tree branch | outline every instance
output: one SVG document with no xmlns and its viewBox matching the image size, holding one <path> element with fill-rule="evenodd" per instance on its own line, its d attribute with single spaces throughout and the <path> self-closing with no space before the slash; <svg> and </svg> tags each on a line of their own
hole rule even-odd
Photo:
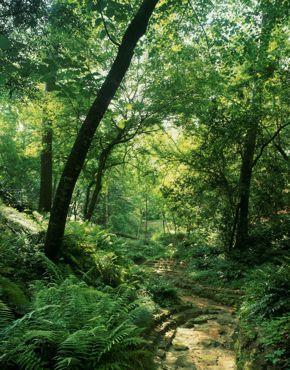
<svg viewBox="0 0 290 370">
<path fill-rule="evenodd" d="M 115 46 L 120 47 L 120 43 L 115 40 L 114 39 L 110 34 L 108 29 L 107 26 L 105 19 L 103 15 L 103 13 L 100 8 L 99 6 L 99 12 L 100 10 L 101 17 L 104 27 L 106 34 L 111 42 L 115 45 Z"/>
<path fill-rule="evenodd" d="M 279 127 L 279 129 L 261 146 L 260 151 L 256 158 L 253 160 L 252 167 L 253 168 L 256 164 L 262 155 L 265 148 L 278 136 L 282 129 L 289 125 L 290 123 L 290 122 L 287 123 Z"/>
</svg>

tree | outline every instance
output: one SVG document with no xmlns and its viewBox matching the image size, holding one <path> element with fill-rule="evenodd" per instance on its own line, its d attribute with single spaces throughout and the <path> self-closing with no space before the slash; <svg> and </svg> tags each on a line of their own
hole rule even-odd
<svg viewBox="0 0 290 370">
<path fill-rule="evenodd" d="M 252 65 L 254 76 L 251 105 L 248 113 L 245 118 L 247 129 L 245 137 L 240 173 L 239 188 L 239 201 L 237 207 L 237 212 L 236 225 L 234 223 L 234 228 L 236 227 L 236 231 L 235 248 L 244 249 L 248 243 L 249 233 L 248 220 L 250 192 L 254 158 L 258 132 L 262 117 L 262 110 L 264 86 L 266 81 L 269 76 L 269 62 L 267 58 L 267 53 L 271 38 L 271 34 L 279 18 L 279 11 L 282 10 L 280 2 L 261 1 L 261 15 L 262 19 L 256 58 L 252 61 Z"/>
<path fill-rule="evenodd" d="M 59 254 L 65 227 L 66 219 L 73 190 L 82 168 L 88 151 L 94 136 L 95 132 L 131 63 L 135 47 L 139 39 L 145 34 L 149 20 L 158 0 L 144 0 L 135 16 L 126 31 L 120 44 L 116 58 L 85 119 L 75 142 L 64 169 L 58 186 L 53 204 L 46 237 L 45 246 L 45 254 L 54 261 Z"/>
</svg>

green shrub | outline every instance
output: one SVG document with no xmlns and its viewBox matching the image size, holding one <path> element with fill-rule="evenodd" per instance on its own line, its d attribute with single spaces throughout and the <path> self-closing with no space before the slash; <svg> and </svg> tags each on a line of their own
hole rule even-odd
<svg viewBox="0 0 290 370">
<path fill-rule="evenodd" d="M 244 302 L 241 309 L 242 314 L 243 314 L 250 318 L 258 318 L 263 319 L 275 317 L 282 315 L 290 311 L 290 297 L 289 293 L 290 289 L 290 266 L 284 264 L 280 266 L 272 264 L 266 264 L 255 270 L 247 277 L 248 282 L 246 284 L 244 288 L 245 294 Z"/>
<path fill-rule="evenodd" d="M 16 235 L 4 228 L 0 224 L 0 253 L 1 257 L 0 262 L 0 273 L 5 276 L 21 281 L 27 281 L 37 277 L 38 268 L 35 265 L 35 261 L 34 257 L 37 250 L 37 248 L 30 243 L 26 238 Z"/>
<path fill-rule="evenodd" d="M 200 265 L 201 266 L 207 267 L 207 259 L 217 256 L 223 252 L 220 249 L 220 248 L 208 245 L 203 242 L 198 243 L 198 241 L 195 241 L 191 238 L 185 240 L 179 244 L 176 252 L 175 257 L 182 259 L 190 260 L 199 261 Z"/>
<path fill-rule="evenodd" d="M 115 287 L 122 283 L 124 279 L 125 273 L 125 269 L 118 264 L 118 258 L 115 253 L 111 252 L 107 253 L 100 253 L 94 253 L 95 268 L 97 273 L 100 277 L 102 282 L 107 285 L 110 285 Z"/>
<path fill-rule="evenodd" d="M 140 299 L 132 301 L 132 292 L 122 289 L 115 291 L 111 288 L 110 294 L 89 287 L 84 283 L 78 281 L 74 278 L 69 278 L 59 285 L 54 284 L 47 287 L 42 283 L 36 284 L 34 297 L 30 311 L 20 319 L 12 321 L 7 307 L 0 303 L 0 353 L 0 367 L 4 369 L 53 369 L 57 370 L 66 369 L 149 369 L 153 369 L 152 354 L 148 351 L 146 342 L 142 337 L 142 328 L 137 325 L 145 314 L 149 316 L 145 306 Z"/>
<path fill-rule="evenodd" d="M 290 254 L 290 232 L 289 228 L 290 218 L 289 214 L 272 214 L 268 221 L 269 222 L 257 222 L 254 226 L 251 231 L 251 238 L 254 249 L 263 249 L 265 253 L 260 255 L 260 259 L 264 261 L 272 257 L 273 255 L 273 250 L 277 254 L 281 253 L 285 254 L 286 253 Z"/>
<path fill-rule="evenodd" d="M 116 252 L 124 255 L 132 261 L 137 264 L 143 263 L 148 260 L 159 259 L 157 258 L 163 257 L 170 254 L 170 249 L 158 242 L 151 240 L 141 239 L 136 240 L 128 240 L 122 244 L 118 243 L 113 247 Z"/>
<path fill-rule="evenodd" d="M 86 222 L 71 222 L 73 221 L 67 223 L 64 241 L 64 244 L 70 247 L 71 249 L 82 250 L 89 252 L 102 249 L 106 250 L 110 250 L 112 244 L 115 240 L 115 236 L 97 225 L 92 225 Z"/>
<path fill-rule="evenodd" d="M 245 294 L 243 303 L 240 310 L 240 327 L 246 339 L 246 342 L 254 344 L 257 350 L 253 356 L 264 358 L 269 365 L 269 368 L 285 369 L 289 369 L 290 365 L 290 340 L 289 336 L 290 328 L 290 298 L 289 294 L 290 288 L 290 266 L 285 263 L 281 265 L 269 264 L 265 264 L 251 272 L 247 277 L 247 282 L 244 287 Z M 242 350 L 247 351 L 247 347 Z"/>
<path fill-rule="evenodd" d="M 20 313 L 26 312 L 25 311 L 29 304 L 29 300 L 24 291 L 22 287 L 18 284 L 5 277 L 1 276 L 0 277 L 0 295 L 1 299 L 11 307 L 15 312 Z"/>
<path fill-rule="evenodd" d="M 281 317 L 266 321 L 261 324 L 260 340 L 266 354 L 266 358 L 269 362 L 278 367 L 279 365 L 279 369 L 290 369 L 290 312 Z"/>
<path fill-rule="evenodd" d="M 178 303 L 179 303 L 179 297 L 178 299 L 177 289 L 169 282 L 161 278 L 153 278 L 148 281 L 147 281 L 146 285 L 148 292 L 152 295 L 152 299 L 158 304 L 162 307 L 166 307 L 174 305 Z"/>
</svg>

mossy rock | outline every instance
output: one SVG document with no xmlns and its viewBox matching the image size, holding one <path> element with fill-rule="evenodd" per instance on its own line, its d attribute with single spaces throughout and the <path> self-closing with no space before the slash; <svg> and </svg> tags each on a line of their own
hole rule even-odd
<svg viewBox="0 0 290 370">
<path fill-rule="evenodd" d="M 184 311 L 176 315 L 176 322 L 179 324 L 185 323 L 192 319 L 197 317 L 203 314 L 203 310 L 197 307 L 195 308 L 191 308 Z"/>
<path fill-rule="evenodd" d="M 223 346 L 221 345 L 223 344 L 219 342 L 214 340 L 206 340 L 202 342 L 201 341 L 202 346 L 206 348 L 215 348 Z"/>
<path fill-rule="evenodd" d="M 179 369 L 179 368 L 191 370 L 197 370 L 196 366 L 190 362 L 188 360 L 187 356 L 179 356 L 176 360 L 174 366 L 175 364 L 175 369 Z"/>
<path fill-rule="evenodd" d="M 178 352 L 187 351 L 189 350 L 189 347 L 181 343 L 174 343 L 172 346 L 172 348 L 173 350 Z"/>
<path fill-rule="evenodd" d="M 17 313 L 24 313 L 29 305 L 29 300 L 28 298 L 21 287 L 16 283 L 12 281 L 6 277 L 0 276 L 0 295 L 5 303 L 9 306 Z"/>
</svg>

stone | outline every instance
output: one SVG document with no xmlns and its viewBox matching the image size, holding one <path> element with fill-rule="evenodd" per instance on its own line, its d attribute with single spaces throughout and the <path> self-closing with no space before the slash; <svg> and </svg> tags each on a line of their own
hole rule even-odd
<svg viewBox="0 0 290 370">
<path fill-rule="evenodd" d="M 180 356 L 176 359 L 175 364 L 175 368 L 176 370 L 181 369 L 193 370 L 197 370 L 196 366 L 188 361 L 187 357 L 185 356 Z"/>
<path fill-rule="evenodd" d="M 201 344 L 206 348 L 214 348 L 222 346 L 222 343 L 219 342 L 214 340 L 205 340 L 207 341 L 203 341 Z"/>
<path fill-rule="evenodd" d="M 166 352 L 164 350 L 160 349 L 158 349 L 157 354 L 158 357 L 162 359 L 164 359 L 166 356 Z"/>
<path fill-rule="evenodd" d="M 172 349 L 176 351 L 185 351 L 189 350 L 189 347 L 185 345 L 176 343 L 177 344 L 173 344 L 172 347 Z"/>
</svg>

